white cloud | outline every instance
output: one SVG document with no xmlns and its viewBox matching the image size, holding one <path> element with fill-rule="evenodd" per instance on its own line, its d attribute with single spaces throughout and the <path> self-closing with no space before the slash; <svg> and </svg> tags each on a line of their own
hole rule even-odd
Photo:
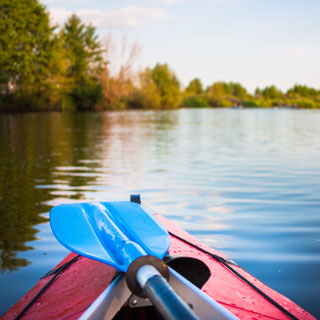
<svg viewBox="0 0 320 320">
<path fill-rule="evenodd" d="M 77 14 L 80 18 L 80 19 L 86 23 L 90 23 L 94 26 L 98 28 L 123 27 L 136 27 L 141 25 L 150 21 L 154 21 L 163 22 L 168 19 L 168 14 L 161 8 L 154 7 L 150 8 L 134 6 L 128 6 L 117 10 L 109 11 L 105 11 L 93 9 L 85 9 L 72 11 L 65 8 L 53 8 L 49 9 L 50 15 L 54 23 L 62 24 L 73 12 Z"/>
<path fill-rule="evenodd" d="M 72 12 L 64 8 L 50 8 L 49 11 L 50 17 L 52 22 L 56 24 L 62 25 L 72 13 Z"/>
</svg>

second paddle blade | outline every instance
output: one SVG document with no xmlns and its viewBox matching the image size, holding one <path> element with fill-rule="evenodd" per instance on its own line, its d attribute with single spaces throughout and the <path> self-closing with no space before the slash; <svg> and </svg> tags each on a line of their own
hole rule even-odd
<svg viewBox="0 0 320 320">
<path fill-rule="evenodd" d="M 140 205 L 130 202 L 94 202 L 92 203 L 70 204 L 61 205 L 52 209 L 50 213 L 50 222 L 53 233 L 62 245 L 74 252 L 87 257 L 103 262 L 112 266 L 121 271 L 126 271 L 131 262 L 140 256 L 146 254 L 155 256 L 161 259 L 166 255 L 170 244 L 170 238 L 168 233 L 156 219 L 145 211 Z"/>
</svg>

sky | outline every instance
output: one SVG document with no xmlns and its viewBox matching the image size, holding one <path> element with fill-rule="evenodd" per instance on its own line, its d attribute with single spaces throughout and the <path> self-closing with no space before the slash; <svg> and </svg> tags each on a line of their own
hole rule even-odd
<svg viewBox="0 0 320 320">
<path fill-rule="evenodd" d="M 217 81 L 239 82 L 252 92 L 258 87 L 263 88 L 274 84 L 284 92 L 296 83 L 306 85 L 320 89 L 320 0 L 315 0 L 116 0 L 39 0 L 48 8 L 52 21 L 62 25 L 73 12 L 77 14 L 83 22 L 92 24 L 96 29 L 102 42 L 110 32 L 115 41 L 120 43 L 120 39 L 125 36 L 129 43 L 137 42 L 141 50 L 139 61 L 139 68 L 152 67 L 157 63 L 167 63 L 185 87 L 195 77 L 200 79 L 205 87 Z"/>
</svg>

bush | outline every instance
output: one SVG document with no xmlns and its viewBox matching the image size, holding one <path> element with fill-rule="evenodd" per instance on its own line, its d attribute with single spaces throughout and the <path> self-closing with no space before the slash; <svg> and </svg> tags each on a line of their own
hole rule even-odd
<svg viewBox="0 0 320 320">
<path fill-rule="evenodd" d="M 102 100 L 103 96 L 102 89 L 101 85 L 92 81 L 86 81 L 76 86 L 70 95 L 74 103 L 75 107 L 79 110 L 91 110 Z"/>
<path fill-rule="evenodd" d="M 202 97 L 196 96 L 188 96 L 190 97 L 186 97 L 181 104 L 181 107 L 194 108 L 206 108 L 210 107 L 210 106 L 207 99 Z"/>
<path fill-rule="evenodd" d="M 252 107 L 252 108 L 256 107 L 260 107 L 259 102 L 258 100 L 252 99 L 254 100 L 250 100 L 243 102 L 243 106 L 246 107 L 250 107 L 248 108 Z"/>
<path fill-rule="evenodd" d="M 233 104 L 232 101 L 225 99 L 221 100 L 220 99 L 218 106 L 221 107 L 232 107 Z"/>
<path fill-rule="evenodd" d="M 316 104 L 315 101 L 314 101 L 310 99 L 302 99 L 295 101 L 295 105 L 299 107 L 300 108 L 316 108 Z"/>
</svg>

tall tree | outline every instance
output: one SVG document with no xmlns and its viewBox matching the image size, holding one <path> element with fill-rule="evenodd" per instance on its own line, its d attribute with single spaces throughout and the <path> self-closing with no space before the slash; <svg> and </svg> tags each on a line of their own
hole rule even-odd
<svg viewBox="0 0 320 320">
<path fill-rule="evenodd" d="M 167 64 L 158 64 L 151 70 L 152 79 L 160 93 L 160 103 L 161 107 L 166 108 L 174 108 L 178 107 L 181 100 L 180 85 L 179 80 Z"/>
<path fill-rule="evenodd" d="M 276 88 L 276 86 L 274 85 L 267 87 L 262 90 L 262 94 L 264 98 L 269 99 L 279 99 L 283 97 L 283 94 L 280 89 Z"/>
<path fill-rule="evenodd" d="M 262 92 L 260 88 L 258 86 L 255 90 L 254 95 L 256 99 L 258 99 L 262 97 Z"/>
<path fill-rule="evenodd" d="M 224 106 L 225 101 L 227 101 L 228 93 L 232 91 L 231 90 L 229 86 L 226 83 L 222 82 L 215 82 L 213 85 L 208 88 L 208 95 L 209 101 L 211 105 L 217 107 Z"/>
<path fill-rule="evenodd" d="M 123 37 L 119 48 L 110 33 L 106 38 L 104 55 L 108 63 L 106 64 L 101 78 L 104 97 L 104 105 L 109 109 L 117 108 L 118 109 L 123 109 L 128 106 L 128 102 L 132 97 L 135 88 L 134 84 L 138 81 L 139 76 L 135 70 L 135 66 L 141 50 L 139 45 L 135 42 L 130 44 L 125 36 Z"/>
<path fill-rule="evenodd" d="M 304 85 L 295 84 L 293 88 L 290 88 L 287 92 L 287 96 L 292 97 L 294 98 L 299 96 L 304 97 L 312 97 L 319 96 L 320 94 L 320 90 L 317 90 L 313 88 L 308 87 Z"/>
<path fill-rule="evenodd" d="M 232 95 L 241 100 L 244 100 L 247 96 L 247 90 L 239 83 L 230 83 L 230 84 L 232 88 Z"/>
<path fill-rule="evenodd" d="M 191 80 L 187 88 L 186 89 L 186 93 L 191 94 L 195 94 L 193 95 L 200 94 L 203 92 L 203 87 L 201 82 L 199 78 L 194 78 L 196 79 Z"/>
<path fill-rule="evenodd" d="M 146 109 L 161 109 L 161 98 L 160 91 L 154 82 L 152 78 L 152 72 L 148 67 L 144 71 L 140 72 L 139 77 L 139 85 L 134 91 L 131 95 L 129 99 L 129 107 L 139 109 L 139 108 Z"/>
<path fill-rule="evenodd" d="M 0 96 L 3 100 L 9 97 L 21 97 L 21 102 L 31 105 L 36 102 L 45 91 L 44 85 L 49 75 L 50 65 L 52 58 L 52 50 L 54 46 L 54 37 L 53 29 L 49 23 L 49 18 L 44 6 L 40 4 L 37 0 L 0 0 Z"/>
<path fill-rule="evenodd" d="M 104 65 L 101 46 L 98 37 L 95 33 L 95 28 L 89 25 L 84 25 L 74 13 L 65 24 L 62 34 L 68 64 L 66 76 L 68 80 L 69 86 L 68 92 L 74 103 L 76 109 L 92 109 L 99 101 L 102 97 L 102 90 L 100 82 L 100 75 Z"/>
</svg>

